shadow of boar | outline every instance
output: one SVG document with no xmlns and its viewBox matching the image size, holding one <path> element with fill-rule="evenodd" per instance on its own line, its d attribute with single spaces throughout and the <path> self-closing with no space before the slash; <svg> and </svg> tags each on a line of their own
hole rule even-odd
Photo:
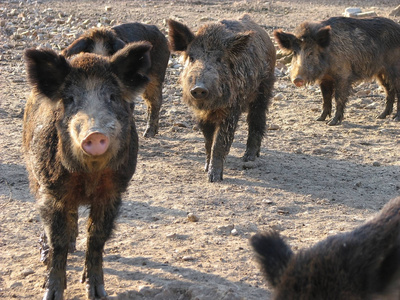
<svg viewBox="0 0 400 300">
<path fill-rule="evenodd" d="M 121 195 L 126 189 L 135 170 L 138 150 L 138 139 L 132 114 L 134 97 L 144 89 L 149 80 L 146 73 L 150 66 L 150 42 L 132 43 L 108 58 L 94 54 L 80 54 L 69 61 L 51 50 L 42 50 L 28 49 L 25 53 L 28 80 L 32 87 L 25 109 L 23 129 L 23 149 L 30 182 L 30 187 L 36 198 L 41 218 L 50 247 L 48 262 L 48 276 L 45 283 L 46 292 L 43 299 L 63 299 L 63 292 L 66 287 L 66 265 L 69 243 L 75 240 L 78 232 L 77 227 L 78 206 L 85 205 L 91 207 L 87 227 L 87 248 L 82 281 L 87 283 L 87 299 L 103 298 L 107 296 L 104 287 L 102 260 L 102 254 L 105 242 L 110 236 L 121 202 Z"/>
<path fill-rule="evenodd" d="M 167 39 L 156 26 L 138 23 L 129 23 L 107 28 L 94 28 L 89 30 L 84 33 L 69 46 L 61 52 L 68 57 L 81 52 L 90 52 L 109 57 L 129 43 L 141 41 L 149 41 L 153 46 L 150 52 L 150 56 L 152 64 L 148 74 L 150 81 L 144 90 L 142 96 L 147 106 L 147 123 L 144 135 L 146 137 L 153 137 L 158 133 L 159 125 L 159 115 L 162 102 L 162 89 L 170 53 Z"/>
<path fill-rule="evenodd" d="M 386 93 L 386 105 L 384 111 L 377 117 L 382 120 L 392 113 L 395 99 L 397 96 L 397 111 L 393 118 L 400 122 L 400 25 L 389 19 L 381 17 L 360 19 L 341 17 L 334 17 L 327 20 L 315 23 L 305 22 L 296 28 L 295 34 L 283 32 L 282 30 L 274 30 L 274 36 L 280 47 L 284 52 L 293 53 L 290 75 L 293 82 L 298 88 L 309 83 L 318 83 L 321 89 L 323 100 L 323 107 L 322 114 L 317 120 L 322 121 L 331 116 L 333 94 L 336 102 L 336 111 L 334 117 L 328 121 L 328 125 L 335 125 L 340 124 L 344 116 L 344 111 L 353 83 L 374 78 L 382 85 Z"/>
<path fill-rule="evenodd" d="M 307 300 L 363 300 L 370 299 L 391 300 L 400 299 L 400 196 L 388 202 L 377 216 L 365 224 L 350 232 L 329 237 L 308 249 L 302 249 L 295 255 L 278 233 L 273 231 L 255 235 L 251 239 L 251 243 L 256 253 L 258 261 L 268 281 L 275 290 L 273 299 L 278 300 L 296 299 Z"/>
<path fill-rule="evenodd" d="M 208 178 L 210 182 L 222 181 L 223 177 L 223 163 L 230 149 L 239 118 L 242 112 L 247 111 L 248 135 L 246 150 L 243 157 L 243 161 L 253 161 L 260 153 L 260 147 L 266 125 L 266 114 L 269 104 L 275 79 L 274 74 L 276 55 L 275 49 L 266 31 L 251 20 L 249 16 L 246 15 L 239 20 L 224 20 L 218 23 L 203 25 L 195 35 L 185 24 L 172 20 L 168 20 L 170 45 L 173 51 L 183 54 L 184 68 L 180 78 L 183 90 L 183 99 L 193 110 L 205 138 L 206 158 L 205 170 L 208 171 Z"/>
</svg>

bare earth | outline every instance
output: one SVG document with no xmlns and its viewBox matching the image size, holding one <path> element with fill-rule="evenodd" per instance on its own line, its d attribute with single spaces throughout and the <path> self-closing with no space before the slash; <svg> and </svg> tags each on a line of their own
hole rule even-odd
<svg viewBox="0 0 400 300">
<path fill-rule="evenodd" d="M 196 299 L 200 300 L 271 299 L 271 293 L 256 264 L 248 240 L 255 232 L 273 228 L 281 233 L 295 250 L 309 246 L 330 235 L 350 230 L 368 220 L 390 199 L 400 195 L 400 124 L 390 119 L 380 120 L 374 118 L 384 109 L 384 92 L 374 81 L 355 86 L 347 107 L 342 125 L 331 127 L 316 121 L 321 109 L 321 94 L 318 87 L 296 88 L 288 79 L 286 66 L 278 64 L 275 97 L 268 116 L 268 130 L 262 145 L 261 157 L 254 163 L 244 165 L 241 159 L 245 149 L 247 130 L 243 115 L 225 166 L 223 183 L 208 183 L 203 168 L 205 160 L 204 142 L 190 111 L 181 100 L 181 91 L 177 81 L 181 68 L 178 58 L 173 55 L 167 73 L 159 134 L 153 139 L 141 138 L 137 171 L 127 192 L 113 237 L 106 243 L 104 261 L 106 289 L 112 299 Z M 227 18 L 237 18 L 247 12 L 272 35 L 273 29 L 293 30 L 303 20 L 318 20 L 342 14 L 347 6 L 359 6 L 364 12 L 373 10 L 380 16 L 387 16 L 399 4 L 397 0 L 365 1 L 316 0 L 280 1 L 173 1 L 61 1 L 1 1 L 0 6 L 0 299 L 39 299 L 43 294 L 42 286 L 46 270 L 39 260 L 38 240 L 42 229 L 34 198 L 30 193 L 20 147 L 24 104 L 29 90 L 25 77 L 23 54 L 25 48 L 42 46 L 61 50 L 88 27 L 137 21 L 156 25 L 167 35 L 165 19 L 172 18 L 185 23 L 195 30 L 204 23 Z M 85 226 L 88 209 L 80 209 L 80 233 L 77 244 L 77 251 L 68 257 L 66 299 L 84 299 L 85 287 L 80 282 L 86 241 Z M 138 98 L 135 115 L 140 136 L 145 128 L 145 104 Z M 198 217 L 198 223 L 187 219 L 188 212 Z"/>
</svg>

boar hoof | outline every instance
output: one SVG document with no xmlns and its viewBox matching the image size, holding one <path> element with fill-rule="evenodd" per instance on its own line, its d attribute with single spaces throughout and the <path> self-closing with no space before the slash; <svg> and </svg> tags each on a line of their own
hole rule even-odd
<svg viewBox="0 0 400 300">
<path fill-rule="evenodd" d="M 247 152 L 247 150 L 242 158 L 243 163 L 244 162 L 255 161 L 256 157 L 260 156 L 259 155 L 259 153 L 255 153 Z"/>
<path fill-rule="evenodd" d="M 399 122 L 400 122 L 400 113 L 397 113 L 393 118 L 394 121 Z"/>
<path fill-rule="evenodd" d="M 330 126 L 333 126 L 338 125 L 342 122 L 341 121 L 339 118 L 335 117 L 333 118 L 328 122 L 326 123 Z"/>
<path fill-rule="evenodd" d="M 69 245 L 68 249 L 68 253 L 74 253 L 76 250 L 76 242 L 70 242 Z"/>
<path fill-rule="evenodd" d="M 157 134 L 158 130 L 156 128 L 148 126 L 145 131 L 143 135 L 144 137 L 148 138 L 152 138 Z"/>
<path fill-rule="evenodd" d="M 330 117 L 330 114 L 325 112 L 323 112 L 320 117 L 319 117 L 315 120 L 320 121 L 325 121 L 327 116 L 329 115 Z"/>
<path fill-rule="evenodd" d="M 87 294 L 87 298 L 88 300 L 103 299 L 107 299 L 107 294 L 106 292 L 103 284 L 93 285 L 87 284 L 86 286 Z"/>
<path fill-rule="evenodd" d="M 217 170 L 211 169 L 211 170 L 208 174 L 209 178 L 209 182 L 219 182 L 223 180 L 222 171 L 223 170 Z"/>
</svg>

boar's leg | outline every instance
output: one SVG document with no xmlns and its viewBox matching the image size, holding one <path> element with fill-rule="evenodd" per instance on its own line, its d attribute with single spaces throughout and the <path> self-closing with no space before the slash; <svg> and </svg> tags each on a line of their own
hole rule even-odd
<svg viewBox="0 0 400 300">
<path fill-rule="evenodd" d="M 211 149 L 211 154 L 208 172 L 208 177 L 210 182 L 217 182 L 223 180 L 223 165 L 226 155 L 228 154 L 233 141 L 234 135 L 235 130 L 237 125 L 240 113 L 240 108 L 231 108 L 228 116 L 217 126 L 213 137 L 213 141 Z"/>
<path fill-rule="evenodd" d="M 254 161 L 256 157 L 259 157 L 260 153 L 261 142 L 265 132 L 266 126 L 266 114 L 268 107 L 269 102 L 274 81 L 273 80 L 269 80 L 264 82 L 260 85 L 258 97 L 254 100 L 256 101 L 250 103 L 249 107 L 249 111 L 247 116 L 248 130 L 248 136 L 245 154 L 242 158 L 243 161 Z"/>
<path fill-rule="evenodd" d="M 70 231 L 70 240 L 68 248 L 68 252 L 71 253 L 73 253 L 76 249 L 76 239 L 78 235 L 78 209 L 76 208 L 72 209 L 68 212 L 68 227 Z"/>
<path fill-rule="evenodd" d="M 205 122 L 199 121 L 199 126 L 203 133 L 205 141 L 206 156 L 205 171 L 206 172 L 208 171 L 210 162 L 211 155 L 211 151 L 215 129 L 216 127 L 214 123 L 209 122 Z"/>
<path fill-rule="evenodd" d="M 316 120 L 319 121 L 325 121 L 325 120 L 327 116 L 331 117 L 332 105 L 332 99 L 334 87 L 334 81 L 330 80 L 325 80 L 321 82 L 320 87 L 322 93 L 323 99 L 323 110 L 321 116 Z"/>
<path fill-rule="evenodd" d="M 384 111 L 376 118 L 380 119 L 384 119 L 393 112 L 393 106 L 396 94 L 394 87 L 391 83 L 390 80 L 386 74 L 378 74 L 377 78 L 379 82 L 383 87 L 385 91 L 386 95 L 386 103 Z"/>
<path fill-rule="evenodd" d="M 55 200 L 47 197 L 39 205 L 39 209 L 41 216 L 49 242 L 49 254 L 47 266 L 49 273 L 44 286 L 46 289 L 43 299 L 50 300 L 58 300 L 63 299 L 63 293 L 66 286 L 66 265 L 68 250 L 68 245 L 70 240 L 69 235 L 70 237 L 67 218 L 68 220 L 67 213 L 61 205 L 56 205 Z"/>
<path fill-rule="evenodd" d="M 351 85 L 351 82 L 346 78 L 342 79 L 336 80 L 335 85 L 335 91 L 336 111 L 334 116 L 327 124 L 331 126 L 335 125 L 339 125 L 342 121 L 344 117 L 344 111 L 349 94 Z"/>
<path fill-rule="evenodd" d="M 144 133 L 144 137 L 154 137 L 158 133 L 159 123 L 159 114 L 162 103 L 162 88 L 161 84 L 157 83 L 152 79 L 143 93 L 143 97 L 146 103 L 147 107 L 147 125 Z"/>
<path fill-rule="evenodd" d="M 81 283 L 86 282 L 87 296 L 88 299 L 95 299 L 97 298 L 104 299 L 108 296 L 104 288 L 104 280 L 102 263 L 103 259 L 102 254 L 106 240 L 110 237 L 113 227 L 115 217 L 117 216 L 119 207 L 121 203 L 121 199 L 119 197 L 114 201 L 110 200 L 100 200 L 98 205 L 92 205 L 88 222 L 88 229 L 87 248 L 84 268 Z"/>
</svg>

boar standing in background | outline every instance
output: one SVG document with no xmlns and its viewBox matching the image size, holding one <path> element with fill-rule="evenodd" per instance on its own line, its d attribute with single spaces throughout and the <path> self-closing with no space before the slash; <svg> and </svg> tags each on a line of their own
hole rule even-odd
<svg viewBox="0 0 400 300">
<path fill-rule="evenodd" d="M 87 283 L 87 299 L 103 298 L 107 295 L 104 288 L 102 261 L 102 255 L 105 242 L 110 236 L 121 202 L 121 195 L 125 190 L 135 170 L 138 147 L 138 139 L 132 114 L 134 97 L 143 90 L 149 79 L 146 74 L 150 66 L 150 42 L 131 43 L 110 57 L 105 57 L 94 54 L 80 54 L 70 61 L 50 50 L 40 50 L 30 49 L 25 52 L 28 80 L 32 87 L 32 92 L 27 101 L 24 118 L 23 135 L 23 148 L 32 192 L 35 194 L 40 214 L 50 246 L 48 261 L 48 277 L 45 284 L 46 292 L 43 299 L 63 299 L 63 292 L 66 287 L 66 265 L 69 242 L 76 240 L 78 205 L 89 205 L 90 211 L 87 228 L 87 249 L 82 281 Z"/>
<path fill-rule="evenodd" d="M 273 299 L 278 300 L 323 300 L 373 300 L 400 300 L 400 196 L 390 201 L 374 219 L 350 232 L 329 237 L 310 248 L 301 250 L 295 255 L 290 248 L 276 232 L 269 232 L 262 234 L 257 234 L 251 238 L 251 243 L 257 255 L 258 260 L 267 280 L 275 290 Z"/>
<path fill-rule="evenodd" d="M 205 145 L 207 158 L 205 168 L 210 182 L 221 181 L 223 177 L 223 163 L 230 149 L 239 118 L 242 112 L 248 111 L 247 120 L 249 130 L 246 150 L 243 161 L 253 161 L 260 153 L 260 147 L 266 125 L 266 115 L 272 92 L 274 81 L 274 72 L 276 57 L 275 49 L 266 31 L 255 23 L 247 15 L 239 20 L 224 20 L 218 23 L 203 25 L 195 35 L 186 25 L 173 20 L 169 20 L 169 39 L 172 50 L 182 54 L 185 62 L 185 68 L 181 75 L 181 80 L 183 87 L 183 100 L 193 109 L 205 139 Z"/>
<path fill-rule="evenodd" d="M 281 30 L 274 30 L 274 37 L 282 50 L 293 54 L 290 76 L 294 84 L 299 87 L 309 83 L 319 83 L 323 98 L 323 110 L 321 116 L 316 120 L 324 121 L 327 116 L 331 116 L 332 106 L 332 96 L 334 95 L 336 103 L 336 112 L 334 116 L 327 124 L 332 125 L 340 124 L 343 119 L 344 111 L 353 83 L 375 77 L 383 87 L 386 93 L 386 105 L 384 111 L 377 117 L 382 120 L 392 113 L 395 99 L 397 96 L 397 111 L 394 116 L 395 121 L 400 121 L 400 25 L 389 19 L 380 17 L 365 19 L 359 19 L 340 17 L 334 17 L 322 22 L 314 23 L 304 22 L 296 30 L 296 34 L 286 33 Z"/>
<path fill-rule="evenodd" d="M 62 54 L 68 57 L 81 52 L 90 52 L 106 56 L 110 56 L 122 48 L 128 43 L 142 41 L 147 41 L 151 43 L 153 47 L 150 54 L 152 64 L 148 74 L 150 82 L 142 94 L 147 106 L 147 126 L 144 133 L 144 137 L 153 137 L 158 133 L 159 123 L 159 115 L 162 102 L 162 88 L 170 53 L 167 39 L 159 30 L 156 26 L 137 23 L 128 23 L 109 28 L 94 28 L 89 30 L 82 35 L 69 46 L 63 50 Z"/>
</svg>

